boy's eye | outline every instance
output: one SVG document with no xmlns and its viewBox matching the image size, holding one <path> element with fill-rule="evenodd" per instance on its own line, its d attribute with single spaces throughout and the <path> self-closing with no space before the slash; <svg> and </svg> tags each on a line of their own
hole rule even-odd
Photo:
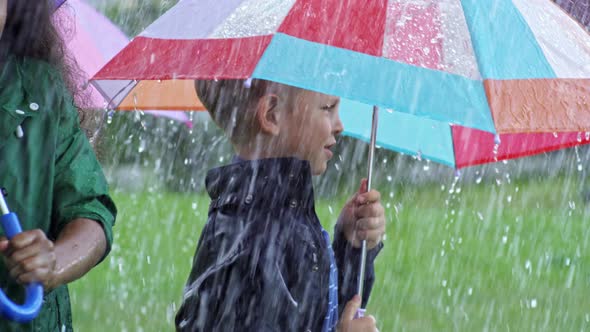
<svg viewBox="0 0 590 332">
<path fill-rule="evenodd" d="M 334 104 L 327 104 L 321 107 L 322 110 L 331 110 L 335 108 L 337 104 L 336 103 Z"/>
</svg>

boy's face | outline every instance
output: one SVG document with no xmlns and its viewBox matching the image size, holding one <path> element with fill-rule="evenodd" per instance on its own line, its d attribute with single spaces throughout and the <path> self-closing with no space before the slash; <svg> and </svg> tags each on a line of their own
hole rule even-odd
<svg viewBox="0 0 590 332">
<path fill-rule="evenodd" d="M 312 91 L 298 90 L 292 105 L 293 109 L 285 113 L 280 123 L 280 140 L 285 155 L 289 155 L 300 159 L 309 161 L 314 175 L 319 175 L 326 170 L 328 161 L 332 158 L 333 154 L 331 150 L 336 143 L 336 138 L 343 130 L 343 126 L 339 116 L 339 98 Z"/>
</svg>

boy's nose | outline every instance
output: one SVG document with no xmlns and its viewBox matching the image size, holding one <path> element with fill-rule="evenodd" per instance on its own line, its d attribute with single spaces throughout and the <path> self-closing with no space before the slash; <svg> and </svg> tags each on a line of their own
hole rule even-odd
<svg viewBox="0 0 590 332">
<path fill-rule="evenodd" d="M 340 118 L 339 114 L 337 114 L 334 121 L 333 131 L 335 135 L 338 135 L 342 133 L 344 129 L 343 124 Z"/>
</svg>

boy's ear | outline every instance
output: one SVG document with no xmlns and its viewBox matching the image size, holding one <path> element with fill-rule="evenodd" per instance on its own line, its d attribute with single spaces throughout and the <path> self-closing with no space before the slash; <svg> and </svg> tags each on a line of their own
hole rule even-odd
<svg viewBox="0 0 590 332">
<path fill-rule="evenodd" d="M 280 131 L 280 127 L 279 125 L 281 113 L 278 106 L 279 102 L 279 97 L 275 94 L 267 94 L 260 98 L 257 105 L 256 111 L 256 115 L 257 121 L 261 131 L 266 134 L 274 136 L 278 135 Z"/>
</svg>

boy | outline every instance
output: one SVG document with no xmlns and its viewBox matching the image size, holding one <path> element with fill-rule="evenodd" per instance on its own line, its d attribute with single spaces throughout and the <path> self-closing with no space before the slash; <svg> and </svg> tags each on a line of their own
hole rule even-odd
<svg viewBox="0 0 590 332">
<path fill-rule="evenodd" d="M 356 293 L 357 289 L 361 239 L 366 239 L 369 248 L 362 306 L 366 304 L 374 279 L 373 262 L 382 245 L 380 241 L 385 229 L 384 210 L 380 202 L 380 194 L 375 191 L 366 192 L 366 181 L 362 182 L 360 190 L 345 206 L 337 223 L 333 248 L 315 213 L 311 175 L 320 175 L 325 171 L 338 135 L 344 130 L 338 114 L 339 98 L 263 80 L 253 80 L 246 86 L 246 82 L 238 80 L 196 81 L 195 86 L 199 97 L 215 121 L 229 137 L 237 155 L 233 164 L 208 171 L 206 186 L 211 199 L 209 217 L 198 244 L 191 273 L 185 289 L 184 300 L 176 318 L 177 331 L 334 331 L 375 331 L 375 319 L 370 316 L 353 320 L 361 301 Z"/>
</svg>

